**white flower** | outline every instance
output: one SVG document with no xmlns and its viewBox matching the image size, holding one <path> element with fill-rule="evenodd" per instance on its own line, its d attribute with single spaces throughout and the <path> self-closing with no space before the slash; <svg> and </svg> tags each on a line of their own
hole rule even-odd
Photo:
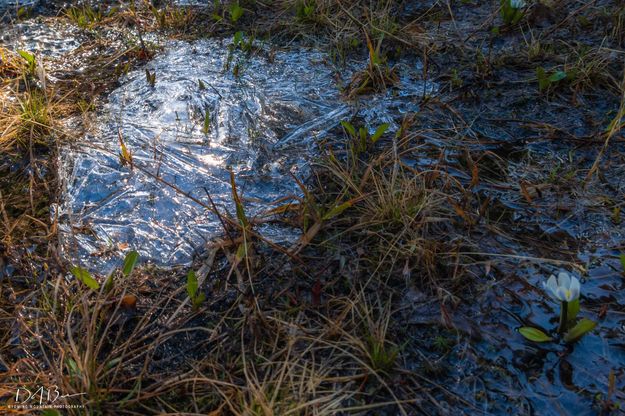
<svg viewBox="0 0 625 416">
<path fill-rule="evenodd" d="M 525 0 L 509 0 L 510 2 L 510 7 L 514 8 L 515 9 L 520 9 L 525 7 L 526 5 L 526 4 Z"/>
<path fill-rule="evenodd" d="M 580 292 L 580 282 L 576 277 L 572 276 L 565 272 L 559 272 L 557 281 L 555 275 L 550 276 L 546 284 L 543 281 L 543 286 L 548 289 L 556 300 L 570 302 L 579 298 Z"/>
</svg>

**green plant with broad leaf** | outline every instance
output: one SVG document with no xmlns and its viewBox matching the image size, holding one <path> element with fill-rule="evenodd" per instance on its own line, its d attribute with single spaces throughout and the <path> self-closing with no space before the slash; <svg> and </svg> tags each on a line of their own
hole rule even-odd
<svg viewBox="0 0 625 416">
<path fill-rule="evenodd" d="M 29 74 L 34 76 L 36 72 L 37 64 L 35 55 L 29 52 L 22 50 L 17 50 L 18 54 L 25 60 L 28 66 L 28 72 Z"/>
<path fill-rule="evenodd" d="M 560 317 L 557 333 L 566 343 L 572 343 L 580 339 L 595 328 L 597 323 L 587 318 L 577 319 L 580 309 L 580 304 L 579 299 L 581 288 L 579 279 L 564 272 L 560 272 L 557 278 L 551 275 L 544 287 L 548 290 L 553 299 L 560 302 Z M 535 342 L 547 342 L 552 341 L 555 339 L 538 328 L 530 327 L 523 327 L 518 330 L 526 339 Z"/>
<path fill-rule="evenodd" d="M 86 269 L 76 266 L 75 266 L 70 269 L 70 271 L 75 278 L 80 281 L 91 289 L 94 290 L 98 290 L 100 287 L 99 283 L 96 281 Z"/>
<path fill-rule="evenodd" d="M 125 257 L 121 270 L 115 270 L 108 276 L 105 282 L 104 288 L 105 292 L 110 292 L 114 285 L 114 279 L 121 271 L 121 275 L 126 278 L 130 276 L 134 270 L 139 260 L 139 253 L 133 250 L 128 253 Z"/>
<path fill-rule="evenodd" d="M 104 292 L 107 293 L 111 291 L 114 285 L 114 280 L 116 276 L 120 274 L 126 278 L 131 275 L 139 261 L 139 254 L 135 250 L 131 251 L 125 256 L 121 269 L 114 269 L 107 278 L 104 284 Z M 75 266 L 70 269 L 71 274 L 78 280 L 88 287 L 93 290 L 100 290 L 100 285 L 96 279 L 86 269 L 76 266 Z"/>
<path fill-rule="evenodd" d="M 196 274 L 193 270 L 190 270 L 187 275 L 187 280 L 186 285 L 187 293 L 192 304 L 193 309 L 197 310 L 206 299 L 205 293 L 199 291 L 199 286 Z"/>
<path fill-rule="evenodd" d="M 535 70 L 539 88 L 539 92 L 543 92 L 548 90 L 552 87 L 558 84 L 563 80 L 570 79 L 573 75 L 563 71 L 559 70 L 548 73 L 543 67 L 537 67 Z"/>
</svg>

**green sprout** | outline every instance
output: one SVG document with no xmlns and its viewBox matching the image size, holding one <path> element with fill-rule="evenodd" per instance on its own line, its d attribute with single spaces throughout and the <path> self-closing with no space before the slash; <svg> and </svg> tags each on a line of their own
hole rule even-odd
<svg viewBox="0 0 625 416">
<path fill-rule="evenodd" d="M 341 121 L 341 125 L 347 133 L 355 142 L 355 152 L 360 153 L 365 152 L 369 147 L 371 145 L 375 144 L 387 130 L 390 124 L 386 123 L 379 125 L 373 134 L 374 135 L 369 135 L 367 128 L 361 127 L 357 130 L 350 122 L 343 120 L 345 121 Z"/>
<path fill-rule="evenodd" d="M 313 16 L 316 9 L 316 6 L 314 2 L 302 1 L 297 4 L 296 11 L 296 17 L 300 22 L 314 21 Z"/>
<path fill-rule="evenodd" d="M 28 66 L 28 73 L 33 76 L 36 72 L 37 64 L 35 55 L 29 52 L 22 50 L 18 50 L 18 54 L 27 62 Z"/>
<path fill-rule="evenodd" d="M 207 298 L 203 292 L 198 292 L 198 282 L 197 277 L 194 271 L 190 270 L 187 275 L 187 284 L 186 282 L 187 293 L 191 301 L 194 310 L 197 310 L 205 300 Z"/>
<path fill-rule="evenodd" d="M 232 4 L 229 9 L 231 22 L 235 23 L 242 17 L 244 13 L 244 9 L 237 3 Z"/>
<path fill-rule="evenodd" d="M 146 68 L 145 70 L 146 80 L 151 87 L 154 87 L 156 82 L 156 72 L 150 72 L 149 69 Z"/>
<path fill-rule="evenodd" d="M 99 283 L 96 281 L 86 269 L 77 266 L 73 266 L 70 270 L 73 276 L 91 289 L 94 290 L 98 290 L 100 287 Z"/>
<path fill-rule="evenodd" d="M 523 0 L 501 0 L 501 14 L 505 25 L 513 25 L 519 22 L 523 17 L 525 13 L 526 2 Z"/>
<path fill-rule="evenodd" d="M 209 109 L 206 109 L 205 112 L 203 124 L 202 129 L 202 133 L 207 136 L 210 131 L 210 121 L 211 123 L 210 113 Z"/>
<path fill-rule="evenodd" d="M 563 71 L 555 71 L 550 74 L 542 67 L 538 67 L 535 69 L 539 87 L 539 91 L 542 92 L 548 90 L 552 86 L 557 84 L 561 81 L 571 77 L 567 72 Z"/>
<path fill-rule="evenodd" d="M 78 280 L 88 287 L 93 290 L 100 290 L 100 285 L 96 279 L 92 277 L 88 270 L 77 266 L 75 266 L 70 269 L 71 274 Z M 139 258 L 138 252 L 134 251 L 130 251 L 125 257 L 121 270 L 120 270 L 123 277 L 129 277 L 137 265 Z M 104 291 L 107 293 L 112 290 L 114 283 L 114 276 L 118 273 L 118 269 L 114 269 L 107 278 L 104 285 Z"/>
</svg>

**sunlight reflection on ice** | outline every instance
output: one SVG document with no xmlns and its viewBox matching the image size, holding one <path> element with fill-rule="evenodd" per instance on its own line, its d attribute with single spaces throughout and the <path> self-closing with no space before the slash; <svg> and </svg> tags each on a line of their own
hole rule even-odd
<svg viewBox="0 0 625 416">
<path fill-rule="evenodd" d="M 149 85 L 143 68 L 132 72 L 121 80 L 122 86 L 111 94 L 108 103 L 98 116 L 97 130 L 63 157 L 66 186 L 65 200 L 60 210 L 67 247 L 92 254 L 127 245 L 140 251 L 143 257 L 163 265 L 188 263 L 208 239 L 222 233 L 219 219 L 206 208 L 209 194 L 220 210 L 232 213 L 229 169 L 234 172 L 249 216 L 256 215 L 270 208 L 270 203 L 286 196 L 300 193 L 292 174 L 303 180 L 308 173 L 308 158 L 315 155 L 315 140 L 356 111 L 369 121 L 392 119 L 385 111 L 386 107 L 393 108 L 394 98 L 371 99 L 371 106 L 352 107 L 343 101 L 334 80 L 334 71 L 321 52 L 308 50 L 278 51 L 271 59 L 267 50 L 254 57 L 236 56 L 230 64 L 240 63 L 241 73 L 237 79 L 228 69 L 228 41 L 203 40 L 194 43 L 174 42 L 145 67 L 156 74 L 156 85 Z M 119 155 L 119 133 L 133 155 L 135 169 L 121 165 Z M 265 225 L 262 230 L 284 242 L 293 241 L 297 236 L 296 230 L 271 230 L 277 226 Z M 206 113 L 210 119 L 209 132 L 202 132 Z M 402 98 L 404 105 L 416 108 L 415 100 Z"/>
</svg>

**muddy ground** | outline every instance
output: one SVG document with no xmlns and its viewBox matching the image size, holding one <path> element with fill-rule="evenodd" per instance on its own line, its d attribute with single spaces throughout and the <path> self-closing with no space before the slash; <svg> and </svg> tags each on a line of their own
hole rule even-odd
<svg viewBox="0 0 625 416">
<path fill-rule="evenodd" d="M 625 87 L 625 8 L 620 1 L 527 1 L 517 21 L 505 22 L 500 1 L 348 2 L 322 1 L 248 2 L 187 6 L 158 3 L 101 3 L 76 7 L 49 3 L 7 12 L 2 28 L 0 132 L 0 245 L 1 405 L 6 413 L 38 413 L 17 391 L 42 387 L 77 396 L 43 402 L 76 406 L 55 410 L 60 414 L 239 414 L 243 415 L 330 414 L 621 414 L 625 398 L 625 323 L 623 198 Z M 230 80 L 254 78 L 245 68 L 281 68 L 281 57 L 310 52 L 335 89 L 332 101 L 351 110 L 323 127 L 292 158 L 300 169 L 278 177 L 265 202 L 261 193 L 248 195 L 248 180 L 270 163 L 258 157 L 248 170 L 216 171 L 224 186 L 217 201 L 176 188 L 155 171 L 125 130 L 129 123 L 106 124 L 122 91 L 150 91 L 150 71 L 156 71 L 156 86 L 165 84 L 167 57 L 187 47 L 201 56 L 219 55 L 206 45 L 222 45 L 236 57 L 223 72 Z M 139 239 L 121 238 L 103 243 L 96 224 L 69 220 L 63 209 L 73 188 L 67 174 L 94 145 L 109 147 L 108 166 L 125 175 L 154 182 L 184 206 L 191 199 L 202 215 L 197 225 L 205 238 L 184 261 L 167 262 Z M 563 270 L 581 279 L 580 316 L 596 321 L 597 327 L 573 343 L 557 333 L 559 306 L 541 283 Z M 282 139 L 311 118 L 305 103 L 294 106 L 272 107 L 277 123 L 266 125 L 269 160 Z M 134 249 L 140 253 L 139 265 L 128 273 L 110 270 Z M 554 340 L 538 343 L 523 338 L 518 328 L 537 327 Z M 18 54 L 18 49 L 31 50 L 43 63 L 45 76 Z M 189 270 L 195 271 L 204 300 L 190 294 Z M 89 271 L 99 286 L 90 286 L 73 265 Z M 233 147 L 248 131 L 216 142 Z M 190 137 L 199 137 L 204 122 L 200 113 Z M 375 141 L 370 138 L 385 121 L 390 127 Z M 151 119 L 148 103 L 142 126 L 164 122 Z M 289 238 L 267 232 L 283 229 Z M 362 141 L 358 128 L 369 127 Z"/>
</svg>

